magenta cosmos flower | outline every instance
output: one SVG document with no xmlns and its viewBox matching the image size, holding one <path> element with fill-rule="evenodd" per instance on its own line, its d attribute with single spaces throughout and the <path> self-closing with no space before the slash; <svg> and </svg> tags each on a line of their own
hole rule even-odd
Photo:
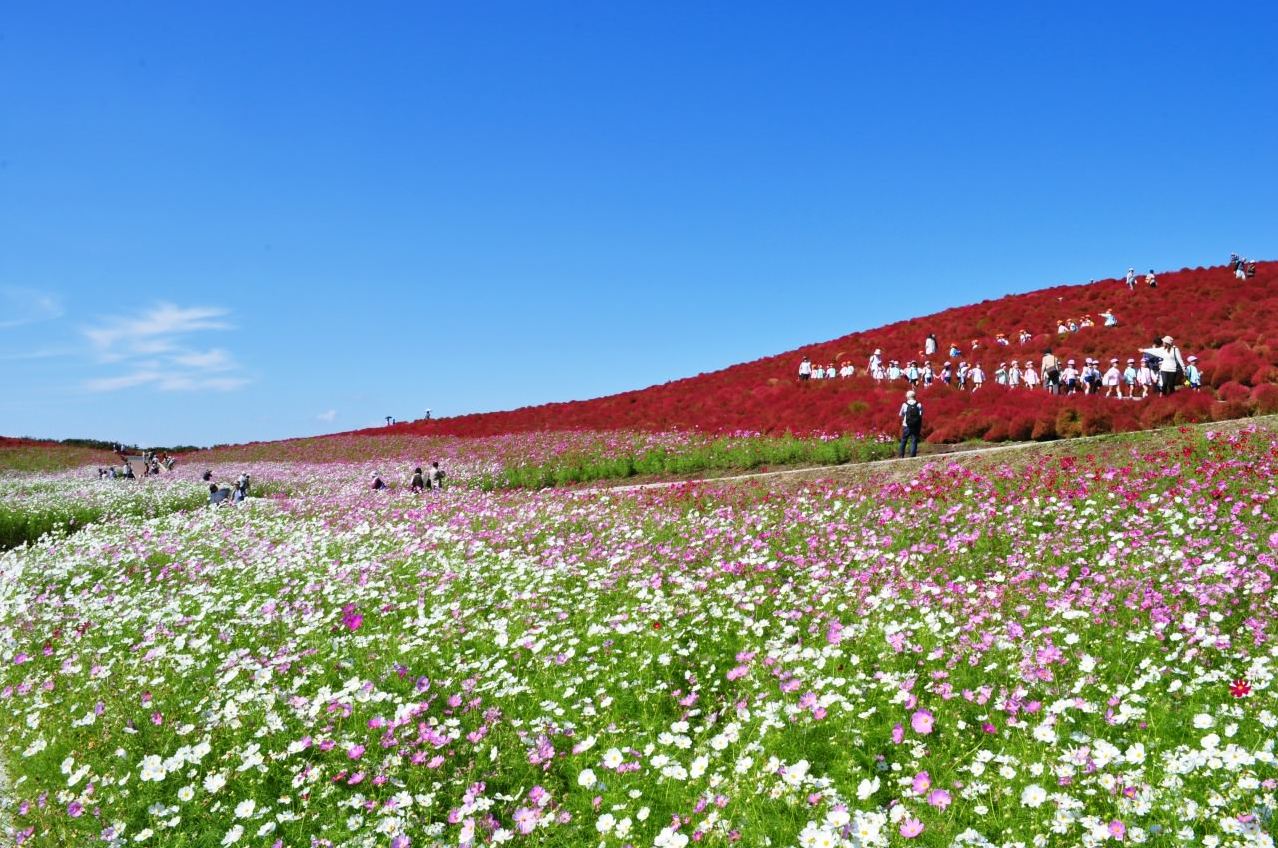
<svg viewBox="0 0 1278 848">
<path fill-rule="evenodd" d="M 924 830 L 924 825 L 919 819 L 911 817 L 904 820 L 901 824 L 899 830 L 900 834 L 907 839 L 911 839 L 920 835 Z"/>
<path fill-rule="evenodd" d="M 914 712 L 911 718 L 911 725 L 914 731 L 922 735 L 927 735 L 933 732 L 934 724 L 934 716 L 929 710 L 921 709 Z"/>
</svg>

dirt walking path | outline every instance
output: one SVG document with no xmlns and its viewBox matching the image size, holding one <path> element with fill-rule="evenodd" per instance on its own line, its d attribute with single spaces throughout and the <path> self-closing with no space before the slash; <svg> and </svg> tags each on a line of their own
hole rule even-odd
<svg viewBox="0 0 1278 848">
<path fill-rule="evenodd" d="M 1269 429 L 1278 429 L 1278 416 L 1261 417 L 1186 425 L 1116 434 L 1107 434 L 1042 442 L 1018 442 L 981 446 L 960 446 L 912 457 L 887 459 L 864 462 L 743 473 L 729 476 L 707 477 L 607 486 L 598 486 L 580 491 L 626 492 L 668 488 L 697 484 L 728 484 L 742 482 L 796 481 L 842 479 L 851 480 L 871 476 L 911 477 L 920 468 L 932 462 L 966 461 L 999 454 L 1032 452 L 1040 454 L 1075 453 L 1092 445 L 1119 444 L 1133 437 L 1180 430 L 1184 427 L 1207 430 L 1231 431 L 1253 426 Z"/>
</svg>

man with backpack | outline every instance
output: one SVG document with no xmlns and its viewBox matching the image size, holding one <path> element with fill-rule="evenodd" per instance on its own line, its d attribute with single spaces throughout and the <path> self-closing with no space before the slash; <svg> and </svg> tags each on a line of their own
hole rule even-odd
<svg viewBox="0 0 1278 848">
<path fill-rule="evenodd" d="M 904 458 L 907 441 L 912 440 L 910 457 L 917 457 L 918 444 L 923 424 L 923 407 L 916 399 L 915 392 L 911 390 L 906 392 L 905 399 L 900 409 L 899 416 L 902 423 L 902 434 L 898 453 L 899 457 Z"/>
</svg>

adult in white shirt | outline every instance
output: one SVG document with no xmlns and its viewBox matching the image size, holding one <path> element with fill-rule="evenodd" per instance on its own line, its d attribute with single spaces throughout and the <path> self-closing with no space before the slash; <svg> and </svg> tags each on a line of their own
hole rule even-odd
<svg viewBox="0 0 1278 848">
<path fill-rule="evenodd" d="M 808 357 L 805 356 L 800 363 L 798 374 L 800 381 L 807 381 L 812 375 L 812 365 Z"/>
<path fill-rule="evenodd" d="M 1170 395 L 1174 392 L 1177 372 L 1184 373 L 1185 365 L 1178 348 L 1174 346 L 1172 336 L 1163 336 L 1161 346 L 1142 350 L 1142 352 L 1158 357 L 1160 361 L 1159 370 L 1159 392 L 1165 396 Z"/>
</svg>

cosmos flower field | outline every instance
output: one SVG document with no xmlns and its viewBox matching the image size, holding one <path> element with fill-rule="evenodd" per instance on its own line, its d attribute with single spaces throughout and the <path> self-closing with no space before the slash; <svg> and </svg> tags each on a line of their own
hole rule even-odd
<svg viewBox="0 0 1278 848">
<path fill-rule="evenodd" d="M 0 823 L 19 845 L 314 846 L 810 846 L 1273 845 L 1278 730 L 1275 559 L 1278 542 L 1278 435 L 1264 429 L 1171 431 L 1071 455 L 1035 455 L 1014 463 L 936 460 L 897 474 L 813 483 L 695 484 L 649 489 L 486 490 L 469 482 L 540 447 L 531 442 L 447 454 L 451 487 L 418 495 L 367 488 L 373 470 L 396 482 L 401 464 L 359 453 L 282 461 L 226 456 L 218 477 L 250 471 L 268 495 L 220 508 L 190 507 L 199 479 L 136 482 L 167 487 L 158 509 L 119 509 L 81 472 L 0 478 L 9 508 L 93 499 L 103 510 L 89 526 L 0 553 Z"/>
</svg>

